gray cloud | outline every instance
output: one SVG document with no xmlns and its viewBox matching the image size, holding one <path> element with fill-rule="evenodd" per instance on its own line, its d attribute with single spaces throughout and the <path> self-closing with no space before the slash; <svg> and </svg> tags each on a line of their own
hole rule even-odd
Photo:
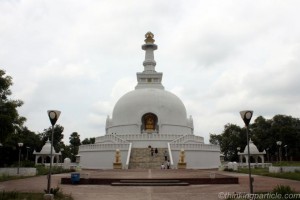
<svg viewBox="0 0 300 200">
<path fill-rule="evenodd" d="M 26 124 L 32 130 L 40 132 L 50 126 L 45 110 L 55 108 L 63 111 L 58 123 L 65 127 L 65 142 L 73 131 L 77 131 L 83 138 L 104 135 L 105 118 L 112 113 L 114 104 L 121 96 L 135 87 L 136 83 L 135 73 L 143 70 L 144 53 L 141 49 L 146 31 L 154 32 L 158 50 L 154 53 L 157 64 L 156 70 L 164 73 L 163 82 L 166 89 L 172 91 L 182 99 L 186 106 L 189 115 L 193 115 L 196 134 L 203 135 L 208 142 L 208 132 L 220 133 L 227 122 L 243 125 L 238 113 L 241 109 L 253 109 L 256 116 L 272 117 L 276 114 L 286 114 L 299 117 L 300 100 L 299 83 L 300 24 L 298 23 L 300 2 L 296 1 L 178 1 L 138 1 L 132 0 L 122 1 L 50 1 L 0 1 L 0 65 L 14 79 L 13 97 L 24 100 L 25 104 L 20 109 L 20 113 L 29 119 Z"/>
</svg>

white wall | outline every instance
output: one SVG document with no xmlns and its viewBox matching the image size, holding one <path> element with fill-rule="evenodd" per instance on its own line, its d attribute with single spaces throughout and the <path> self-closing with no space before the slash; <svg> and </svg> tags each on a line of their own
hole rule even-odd
<svg viewBox="0 0 300 200">
<path fill-rule="evenodd" d="M 165 133 L 170 133 L 174 134 L 183 135 L 183 133 L 186 134 L 192 134 L 192 128 L 185 126 L 179 126 L 166 124 L 162 124 L 160 127 L 160 132 Z"/>
<path fill-rule="evenodd" d="M 126 125 L 112 126 L 107 129 L 107 134 L 117 133 L 115 134 L 117 135 L 138 134 L 141 134 L 141 124 L 129 124 L 131 125 Z M 161 124 L 159 128 L 159 133 L 171 133 L 174 135 L 192 134 L 192 128 L 187 126 L 179 126 L 168 124 Z"/>
<path fill-rule="evenodd" d="M 285 172 L 283 173 L 290 172 L 300 171 L 300 167 L 294 166 L 281 166 L 283 167 L 277 166 L 270 166 L 269 168 L 269 172 L 272 173 L 278 173 Z"/>
<path fill-rule="evenodd" d="M 113 164 L 115 161 L 115 150 L 101 150 L 97 151 L 88 151 L 80 152 L 80 164 L 81 168 L 88 169 L 113 169 Z M 128 151 L 129 150 L 120 150 L 121 156 L 121 160 L 123 168 L 125 167 Z"/>
<path fill-rule="evenodd" d="M 108 128 L 107 133 L 109 134 L 116 133 L 118 135 L 135 134 L 140 134 L 141 131 L 140 126 L 139 124 L 130 124 L 132 125 L 127 125 L 113 126 Z"/>
<path fill-rule="evenodd" d="M 208 151 L 200 150 L 202 151 L 192 150 L 185 150 L 185 161 L 187 164 L 187 168 L 190 169 L 203 169 L 218 168 L 220 165 L 220 152 L 216 151 Z M 172 150 L 173 161 L 174 163 L 174 167 L 177 168 L 177 166 L 179 159 L 180 150 Z"/>
<path fill-rule="evenodd" d="M 0 175 L 4 174 L 6 175 L 13 176 L 18 175 L 25 176 L 34 176 L 38 173 L 37 172 L 36 168 L 21 168 L 23 167 L 19 168 L 19 173 L 20 174 L 17 174 L 17 170 L 18 168 L 0 168 Z"/>
</svg>

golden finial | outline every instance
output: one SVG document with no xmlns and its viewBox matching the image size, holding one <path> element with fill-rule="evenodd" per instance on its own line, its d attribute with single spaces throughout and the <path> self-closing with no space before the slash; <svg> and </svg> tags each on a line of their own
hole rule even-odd
<svg viewBox="0 0 300 200">
<path fill-rule="evenodd" d="M 145 36 L 146 39 L 144 41 L 147 43 L 152 43 L 152 44 L 156 41 L 153 39 L 154 35 L 153 33 L 149 31 L 149 32 L 146 33 Z"/>
</svg>

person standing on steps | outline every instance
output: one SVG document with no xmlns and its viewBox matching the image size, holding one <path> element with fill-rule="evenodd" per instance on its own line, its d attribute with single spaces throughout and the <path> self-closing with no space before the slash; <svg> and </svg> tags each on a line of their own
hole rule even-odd
<svg viewBox="0 0 300 200">
<path fill-rule="evenodd" d="M 168 160 L 168 154 L 166 150 L 164 153 L 165 162 L 166 161 Z"/>
<path fill-rule="evenodd" d="M 152 147 L 150 151 L 151 151 L 151 155 L 153 158 L 154 153 L 154 149 Z"/>
<path fill-rule="evenodd" d="M 156 157 L 158 154 L 158 150 L 159 149 L 155 148 L 155 153 Z"/>
<path fill-rule="evenodd" d="M 170 161 L 168 159 L 167 164 L 167 169 L 170 169 Z"/>
</svg>

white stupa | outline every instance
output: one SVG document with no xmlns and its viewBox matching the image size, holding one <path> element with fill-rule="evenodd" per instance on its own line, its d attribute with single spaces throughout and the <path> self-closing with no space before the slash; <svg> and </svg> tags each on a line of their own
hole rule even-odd
<svg viewBox="0 0 300 200">
<path fill-rule="evenodd" d="M 194 135 L 193 117 L 187 117 L 186 109 L 182 101 L 175 95 L 165 90 L 162 84 L 162 73 L 155 71 L 156 63 L 154 59 L 154 51 L 158 47 L 154 43 L 153 34 L 149 31 L 145 36 L 146 38 L 142 48 L 145 52 L 144 71 L 137 74 L 137 85 L 133 91 L 129 92 L 120 98 L 113 109 L 112 117 L 107 116 L 105 135 L 96 138 L 95 144 L 89 145 L 81 145 L 79 149 L 80 162 L 81 168 L 94 169 L 108 169 L 113 168 L 114 157 L 116 149 L 119 149 L 121 153 L 121 160 L 123 168 L 158 168 L 163 160 L 163 152 L 167 152 L 167 157 L 173 168 L 176 168 L 179 158 L 180 150 L 185 150 L 185 159 L 187 168 L 217 168 L 220 164 L 220 147 L 215 145 L 204 144 L 203 137 Z M 153 159 L 150 154 L 151 148 L 158 148 L 160 153 Z"/>
<path fill-rule="evenodd" d="M 249 145 L 249 152 L 250 158 L 252 157 L 255 161 L 255 163 L 258 163 L 260 158 L 260 160 L 263 165 L 264 161 L 264 155 L 266 154 L 265 150 L 261 152 L 258 149 L 251 139 L 250 138 Z M 249 161 L 251 164 L 251 161 L 248 156 L 248 146 L 247 144 L 243 152 L 238 152 L 238 154 L 240 157 L 240 162 L 243 163 L 243 158 L 245 158 L 247 164 Z"/>
<path fill-rule="evenodd" d="M 61 156 L 61 152 L 56 152 L 53 146 L 52 147 L 52 158 L 51 155 L 51 143 L 48 138 L 45 144 L 42 148 L 40 152 L 36 152 L 35 149 L 33 153 L 35 156 L 35 164 L 39 164 L 39 158 L 41 158 L 41 164 L 45 164 L 47 157 L 51 158 L 52 159 L 48 162 L 50 163 L 50 162 L 54 163 L 54 159 L 56 160 L 56 164 L 58 164 L 59 160 L 59 156 Z"/>
</svg>

